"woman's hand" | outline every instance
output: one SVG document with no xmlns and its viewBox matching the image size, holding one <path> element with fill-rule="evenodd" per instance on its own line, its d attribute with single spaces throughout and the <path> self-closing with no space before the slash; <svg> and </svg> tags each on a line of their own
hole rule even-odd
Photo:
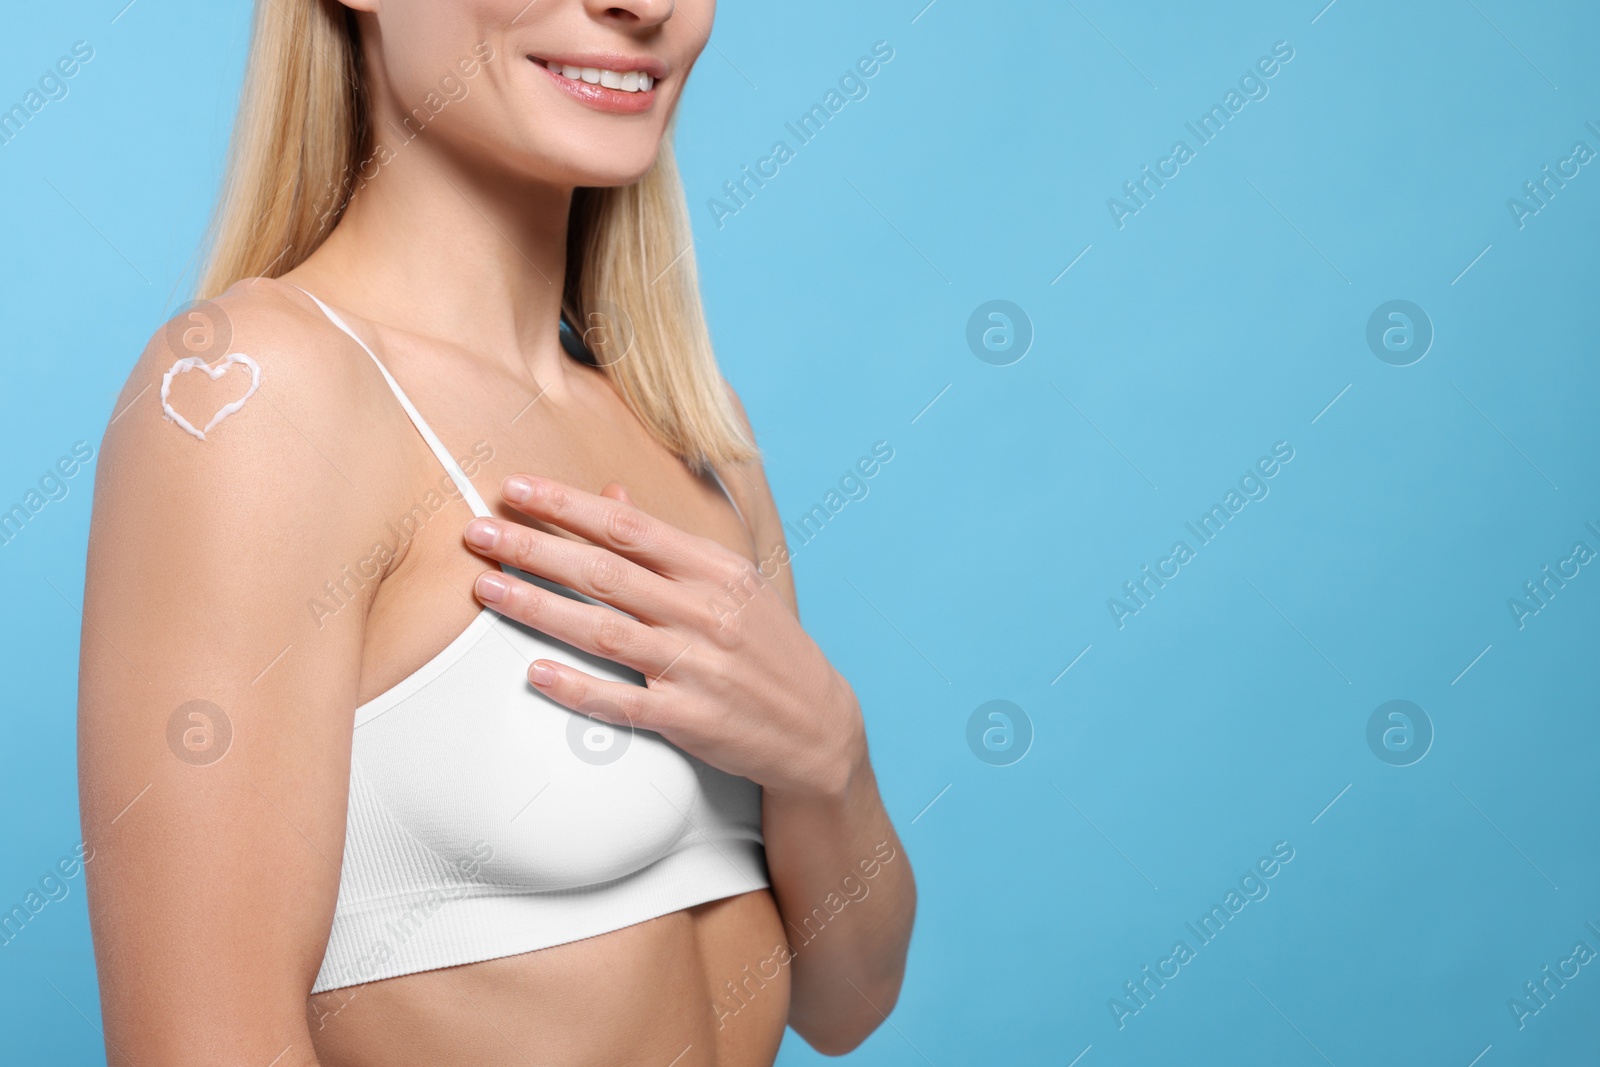
<svg viewBox="0 0 1600 1067">
<path fill-rule="evenodd" d="M 693 535 L 639 510 L 615 482 L 601 496 L 532 475 L 506 478 L 501 491 L 510 505 L 530 517 L 579 535 L 587 544 L 515 523 L 477 517 L 467 526 L 466 542 L 484 555 L 583 593 L 617 609 L 575 601 L 494 569 L 479 576 L 475 589 L 484 604 L 545 634 L 645 674 L 646 687 L 599 679 L 568 665 L 541 659 L 529 666 L 529 681 L 561 705 L 608 722 L 651 730 L 713 766 L 756 782 L 775 795 L 840 796 L 867 761 L 864 728 L 855 695 L 751 561 L 710 539 Z"/>
<path fill-rule="evenodd" d="M 694 536 L 639 510 L 615 482 L 597 496 L 547 479 L 513 475 L 501 489 L 510 506 L 547 526 L 580 535 L 588 544 L 513 522 L 476 518 L 467 526 L 467 541 L 484 555 L 581 592 L 602 604 L 583 603 L 495 570 L 478 577 L 478 597 L 503 614 L 567 643 L 642 672 L 646 686 L 602 680 L 562 663 L 536 660 L 527 675 L 535 686 L 569 709 L 652 731 L 721 770 L 751 779 L 763 787 L 762 834 L 774 898 L 789 927 L 800 931 L 817 902 L 836 895 L 838 872 L 860 870 L 866 856 L 879 861 L 873 889 L 833 921 L 843 929 L 793 956 L 790 1023 L 812 1046 L 835 1055 L 851 1050 L 876 1028 L 899 994 L 915 908 L 915 882 L 875 783 L 856 695 L 806 634 L 776 587 L 747 559 L 707 538 Z"/>
</svg>

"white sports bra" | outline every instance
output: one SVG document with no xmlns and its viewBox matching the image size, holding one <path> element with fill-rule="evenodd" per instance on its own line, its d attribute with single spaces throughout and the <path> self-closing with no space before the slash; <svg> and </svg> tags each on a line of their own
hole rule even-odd
<svg viewBox="0 0 1600 1067">
<path fill-rule="evenodd" d="M 767 887 L 759 785 L 711 767 L 649 731 L 615 728 L 557 705 L 526 681 L 527 664 L 540 657 L 571 664 L 599 678 L 645 684 L 639 672 L 586 653 L 484 608 L 466 629 L 416 672 L 355 710 L 346 835 L 333 927 L 312 993 L 416 972 L 513 955 L 587 938 L 701 903 Z M 491 516 L 478 492 L 373 351 L 332 309 L 307 292 L 322 311 L 372 358 L 425 441 L 478 516 Z M 504 566 L 508 573 L 588 603 L 602 603 L 540 577 Z"/>
</svg>

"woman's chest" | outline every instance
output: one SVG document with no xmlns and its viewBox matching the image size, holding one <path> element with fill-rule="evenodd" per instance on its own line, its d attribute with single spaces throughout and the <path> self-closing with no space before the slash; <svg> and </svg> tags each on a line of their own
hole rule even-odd
<svg viewBox="0 0 1600 1067">
<path fill-rule="evenodd" d="M 753 539 L 732 502 L 712 473 L 699 474 L 654 436 L 598 370 L 578 368 L 557 388 L 535 391 L 532 385 L 507 376 L 492 375 L 437 385 L 428 416 L 452 453 L 472 454 L 474 462 L 468 476 L 491 510 L 504 517 L 539 525 L 505 506 L 498 489 L 512 474 L 530 474 L 560 482 L 580 492 L 598 494 L 609 483 L 621 484 L 633 504 L 648 514 L 685 532 L 706 537 L 750 559 L 756 554 Z"/>
<path fill-rule="evenodd" d="M 557 705 L 525 681 L 526 664 L 537 657 L 564 663 L 604 682 L 644 685 L 641 674 L 489 613 L 483 613 L 456 641 L 399 686 L 358 709 L 354 725 L 352 806 L 352 834 L 380 839 L 384 824 L 451 863 L 475 858 L 480 882 L 528 891 L 562 890 L 602 884 L 643 869 L 694 838 L 723 842 L 760 839 L 760 787 L 710 767 L 648 731 L 609 724 Z"/>
<path fill-rule="evenodd" d="M 367 614 L 362 700 L 380 693 L 414 671 L 461 633 L 481 607 L 472 592 L 476 577 L 497 565 L 467 545 L 464 535 L 478 497 L 490 513 L 502 521 L 525 524 L 552 536 L 583 540 L 579 531 L 537 522 L 504 502 L 499 488 L 511 474 L 529 474 L 558 481 L 581 493 L 598 493 L 610 482 L 621 484 L 634 504 L 663 523 L 708 539 L 751 560 L 757 554 L 752 536 L 713 476 L 701 477 L 649 435 L 605 383 L 589 381 L 556 403 L 548 397 L 523 398 L 510 382 L 464 376 L 462 381 L 422 380 L 416 403 L 471 489 L 466 493 L 419 436 L 397 433 L 399 472 L 387 506 L 373 515 L 376 561 L 363 575 L 384 565 Z M 551 572 L 538 575 L 561 586 L 573 583 L 574 576 Z M 537 560 L 524 564 L 536 571 Z"/>
</svg>

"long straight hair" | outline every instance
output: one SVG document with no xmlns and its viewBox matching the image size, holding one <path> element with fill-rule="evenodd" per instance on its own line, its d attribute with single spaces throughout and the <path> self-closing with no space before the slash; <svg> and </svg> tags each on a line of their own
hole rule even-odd
<svg viewBox="0 0 1600 1067">
<path fill-rule="evenodd" d="M 575 189 L 570 216 L 562 308 L 624 400 L 656 439 L 695 470 L 753 459 L 759 454 L 718 370 L 699 294 L 686 201 L 672 153 L 670 127 L 650 172 L 633 186 Z M 223 186 L 211 227 L 208 253 L 197 288 L 197 298 L 212 299 L 242 278 L 279 276 L 307 259 L 332 230 L 354 191 L 355 178 L 372 136 L 354 14 L 334 0 L 257 0 L 246 73 Z"/>
</svg>

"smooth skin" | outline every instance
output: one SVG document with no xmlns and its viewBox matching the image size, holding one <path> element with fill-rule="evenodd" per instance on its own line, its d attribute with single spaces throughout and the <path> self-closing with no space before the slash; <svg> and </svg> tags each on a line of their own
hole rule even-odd
<svg viewBox="0 0 1600 1067">
<path fill-rule="evenodd" d="M 877 791 L 856 696 L 801 627 L 783 548 L 783 531 L 759 461 L 721 471 L 750 525 L 744 526 L 711 480 L 697 476 L 649 435 L 602 373 L 569 359 L 556 341 L 567 211 L 574 186 L 631 183 L 646 173 L 713 18 L 712 1 L 591 3 L 580 0 L 359 0 L 367 86 L 377 130 L 393 130 L 459 60 L 487 41 L 495 53 L 468 88 L 367 180 L 323 246 L 282 280 L 248 279 L 217 300 L 239 350 L 261 365 L 260 391 L 199 442 L 161 416 L 160 378 L 179 355 L 159 331 L 131 373 L 101 446 L 86 584 L 80 688 L 80 786 L 90 906 L 109 1063 L 347 1067 L 528 1064 L 770 1064 L 787 1023 L 823 1053 L 845 1053 L 873 1032 L 897 1000 L 916 902 L 911 868 Z M 343 846 L 354 710 L 416 670 L 460 633 L 483 604 L 643 671 L 649 686 L 617 688 L 564 668 L 544 690 L 567 707 L 620 713 L 713 764 L 760 782 L 771 886 L 556 948 L 309 995 L 331 928 Z M 601 114 L 571 99 L 525 57 L 603 51 L 654 57 L 668 65 L 654 107 L 640 115 Z M 329 301 L 375 350 L 454 453 L 496 514 L 492 548 L 468 542 L 480 529 L 363 351 L 326 321 L 294 283 Z M 574 587 L 627 612 L 559 603 L 518 581 L 497 601 L 478 582 L 497 559 Z M 171 403 L 194 421 L 244 392 L 241 369 L 214 383 L 191 373 L 173 384 Z M 191 700 L 210 702 L 215 750 L 189 751 L 169 729 Z M 395 522 L 426 500 L 432 516 L 395 552 L 366 565 Z"/>
</svg>

